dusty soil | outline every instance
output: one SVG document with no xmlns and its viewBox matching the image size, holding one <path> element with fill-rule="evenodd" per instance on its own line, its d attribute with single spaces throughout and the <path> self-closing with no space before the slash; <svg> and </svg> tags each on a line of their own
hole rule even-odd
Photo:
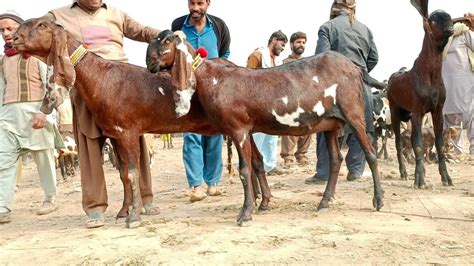
<svg viewBox="0 0 474 266">
<path fill-rule="evenodd" d="M 182 138 L 174 138 L 175 149 L 163 149 L 161 141 L 156 138 L 156 154 L 152 168 L 156 204 L 162 209 L 158 216 L 143 216 L 142 226 L 136 229 L 125 229 L 123 220 L 115 221 L 115 216 L 121 205 L 123 192 L 118 173 L 107 162 L 105 166 L 110 204 L 106 212 L 106 227 L 89 230 L 84 228 L 85 215 L 81 207 L 81 193 L 79 176 L 59 184 L 58 211 L 45 216 L 38 216 L 34 213 L 43 198 L 33 161 L 26 166 L 16 194 L 11 224 L 0 225 L 0 264 L 198 264 L 248 264 L 357 263 L 373 263 L 474 264 L 474 161 L 466 161 L 456 164 L 449 164 L 448 168 L 455 187 L 442 187 L 436 165 L 426 165 L 428 189 L 416 190 L 412 188 L 414 165 L 408 165 L 411 181 L 399 181 L 397 163 L 392 160 L 379 162 L 383 178 L 382 183 L 385 193 L 385 206 L 379 213 L 373 210 L 371 200 L 373 191 L 371 179 L 366 177 L 359 181 L 349 182 L 345 180 L 345 165 L 340 177 L 336 198 L 327 212 L 317 213 L 316 208 L 324 189 L 324 185 L 305 185 L 304 179 L 314 174 L 315 146 L 313 142 L 309 155 L 313 164 L 305 168 L 294 167 L 290 174 L 269 178 L 273 196 L 269 212 L 254 213 L 251 225 L 247 227 L 237 227 L 236 217 L 243 201 L 242 187 L 239 178 L 224 174 L 222 186 L 224 196 L 210 197 L 201 202 L 191 204 L 185 194 L 186 184 L 181 154 Z M 394 158 L 393 140 L 390 140 L 390 156 Z"/>
</svg>

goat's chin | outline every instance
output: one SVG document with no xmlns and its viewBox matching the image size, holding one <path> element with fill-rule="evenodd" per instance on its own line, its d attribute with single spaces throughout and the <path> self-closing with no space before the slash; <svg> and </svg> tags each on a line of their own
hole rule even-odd
<svg viewBox="0 0 474 266">
<path fill-rule="evenodd" d="M 152 73 L 156 73 L 160 71 L 160 69 L 159 65 L 155 64 L 151 64 L 147 66 L 148 71 Z"/>
</svg>

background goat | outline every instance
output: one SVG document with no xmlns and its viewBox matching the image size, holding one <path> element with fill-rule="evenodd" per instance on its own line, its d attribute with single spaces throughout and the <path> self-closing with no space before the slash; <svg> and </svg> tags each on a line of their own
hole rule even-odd
<svg viewBox="0 0 474 266">
<path fill-rule="evenodd" d="M 109 61 L 90 53 L 86 54 L 74 67 L 68 57 L 81 45 L 60 26 L 47 18 L 30 19 L 22 24 L 14 36 L 14 45 L 18 52 L 27 52 L 36 56 L 48 64 L 53 71 L 48 84 L 48 91 L 41 109 L 44 113 L 50 113 L 54 105 L 58 105 L 59 94 L 58 89 L 69 89 L 74 85 L 92 114 L 96 123 L 103 131 L 104 135 L 110 137 L 119 161 L 119 169 L 121 178 L 124 185 L 124 203 L 117 217 L 127 216 L 126 223 L 128 227 L 137 227 L 140 223 L 140 199 L 138 185 L 139 163 L 139 136 L 148 132 L 158 134 L 180 132 L 193 132 L 203 134 L 215 134 L 220 132 L 208 122 L 199 102 L 192 101 L 192 106 L 188 114 L 177 119 L 174 110 L 174 102 L 172 96 L 172 87 L 170 75 L 166 73 L 152 74 L 145 69 L 134 65 Z M 255 160 L 262 160 L 257 149 L 252 145 L 256 151 Z M 128 211 L 131 203 L 132 211 Z"/>
<path fill-rule="evenodd" d="M 412 125 L 411 140 L 416 160 L 414 187 L 421 188 L 425 186 L 425 171 L 423 163 L 422 134 L 421 129 L 422 119 L 425 113 L 431 112 L 432 116 L 435 136 L 435 144 L 438 155 L 439 170 L 443 185 L 452 185 L 452 181 L 447 171 L 444 152 L 442 151 L 443 143 L 443 121 L 442 110 L 446 96 L 446 92 L 441 73 L 442 61 L 441 54 L 449 38 L 453 33 L 453 25 L 449 14 L 441 10 L 435 11 L 428 17 L 428 0 L 410 0 L 417 9 L 423 18 L 423 27 L 425 32 L 422 49 L 411 70 L 404 72 L 397 72 L 390 77 L 387 91 L 390 105 L 393 129 L 395 134 L 396 148 L 400 174 L 402 179 L 407 179 L 407 172 L 402 156 L 402 146 L 400 134 L 400 122 L 411 119 Z"/>
<path fill-rule="evenodd" d="M 275 135 L 305 135 L 316 132 L 324 132 L 328 145 L 330 156 L 331 173 L 322 199 L 318 208 L 327 208 L 330 200 L 333 196 L 342 159 L 337 138 L 338 132 L 344 125 L 344 118 L 351 125 L 364 151 L 373 175 L 374 185 L 373 205 L 378 211 L 383 205 L 383 192 L 380 182 L 376 156 L 365 131 L 362 73 L 350 60 L 339 54 L 331 52 L 299 60 L 274 68 L 254 70 L 235 66 L 228 66 L 212 60 L 198 61 L 196 70 L 192 71 L 193 58 L 196 54 L 194 50 L 179 34 L 175 35 L 170 31 L 164 31 L 149 44 L 147 60 L 149 70 L 170 69 L 177 89 L 175 93 L 176 107 L 184 114 L 191 94 L 195 93 L 194 98 L 198 99 L 211 122 L 221 128 L 224 134 L 231 136 L 239 156 L 239 170 L 245 193 L 243 208 L 237 222 L 240 226 L 251 219 L 253 192 L 250 177 L 252 170 L 249 138 L 253 132 L 262 132 Z"/>
</svg>

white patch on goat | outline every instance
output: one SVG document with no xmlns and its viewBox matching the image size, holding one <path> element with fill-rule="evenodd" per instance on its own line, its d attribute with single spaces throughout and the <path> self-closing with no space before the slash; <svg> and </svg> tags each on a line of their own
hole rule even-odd
<svg viewBox="0 0 474 266">
<path fill-rule="evenodd" d="M 288 96 L 283 97 L 281 98 L 282 102 L 286 105 L 288 104 Z"/>
<path fill-rule="evenodd" d="M 189 112 L 190 108 L 190 103 L 192 96 L 195 91 L 194 89 L 188 88 L 190 89 L 180 90 L 176 91 L 176 92 L 179 96 L 179 102 L 176 102 L 176 106 L 175 111 L 179 118 L 180 117 L 187 114 Z"/>
<path fill-rule="evenodd" d="M 336 102 L 336 90 L 338 86 L 338 84 L 334 84 L 332 85 L 326 89 L 325 89 L 324 93 L 324 97 L 332 97 L 333 99 L 333 103 L 335 106 Z"/>
<path fill-rule="evenodd" d="M 212 78 L 214 79 L 212 81 L 214 86 L 217 85 L 218 81 L 216 78 Z"/>
<path fill-rule="evenodd" d="M 242 148 L 244 144 L 244 143 L 246 140 L 246 138 L 247 134 L 244 134 L 243 137 L 242 141 L 239 143 L 240 147 Z"/>
<path fill-rule="evenodd" d="M 158 89 L 160 93 L 164 96 L 165 96 L 165 95 L 164 91 L 162 87 L 159 87 Z"/>
<path fill-rule="evenodd" d="M 180 50 L 186 55 L 186 59 L 187 63 L 188 63 L 192 64 L 193 60 L 193 58 L 191 54 L 189 52 L 186 45 L 185 44 L 183 40 L 182 42 L 176 47 Z"/>
<path fill-rule="evenodd" d="M 119 126 L 114 126 L 114 129 L 120 133 L 123 133 L 124 130 L 122 130 L 124 129 Z"/>
<path fill-rule="evenodd" d="M 325 112 L 325 109 L 321 101 L 318 101 L 316 105 L 313 107 L 312 111 L 317 113 L 318 116 L 322 116 Z"/>
<path fill-rule="evenodd" d="M 74 139 L 68 136 L 67 135 L 64 141 L 64 145 L 68 148 L 68 147 L 72 147 L 72 151 L 74 151 L 77 144 L 76 143 Z"/>
<path fill-rule="evenodd" d="M 316 76 L 314 76 L 312 80 L 318 84 L 319 84 L 319 78 Z"/>
<path fill-rule="evenodd" d="M 295 112 L 291 113 L 287 113 L 282 116 L 278 115 L 275 110 L 271 110 L 273 115 L 279 123 L 290 126 L 291 127 L 297 127 L 301 124 L 295 120 L 298 119 L 300 115 L 301 114 L 305 112 L 302 108 L 298 106 L 297 110 Z"/>
<path fill-rule="evenodd" d="M 51 90 L 55 92 L 59 92 L 61 90 L 59 89 L 64 89 L 64 91 L 70 91 L 65 86 L 59 85 L 55 82 L 54 83 L 54 78 L 52 83 L 51 80 L 51 79 L 54 73 L 54 66 L 50 65 L 52 66 L 47 66 L 47 81 L 49 86 Z M 74 84 L 74 80 L 72 85 L 71 83 L 70 85 L 72 86 Z"/>
<path fill-rule="evenodd" d="M 172 50 L 168 49 L 164 51 L 163 50 L 162 55 L 164 55 L 171 52 L 171 51 Z"/>
</svg>

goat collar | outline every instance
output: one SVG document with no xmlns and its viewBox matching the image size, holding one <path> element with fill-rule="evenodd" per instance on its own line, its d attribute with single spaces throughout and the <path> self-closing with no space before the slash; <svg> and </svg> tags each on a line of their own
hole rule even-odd
<svg viewBox="0 0 474 266">
<path fill-rule="evenodd" d="M 77 64 L 87 53 L 88 52 L 86 48 L 81 44 L 69 57 L 72 65 L 74 66 L 78 65 Z"/>
<path fill-rule="evenodd" d="M 201 65 L 204 60 L 204 58 L 202 58 L 200 54 L 197 54 L 197 55 L 194 59 L 192 63 L 192 71 L 194 71 Z"/>
</svg>

